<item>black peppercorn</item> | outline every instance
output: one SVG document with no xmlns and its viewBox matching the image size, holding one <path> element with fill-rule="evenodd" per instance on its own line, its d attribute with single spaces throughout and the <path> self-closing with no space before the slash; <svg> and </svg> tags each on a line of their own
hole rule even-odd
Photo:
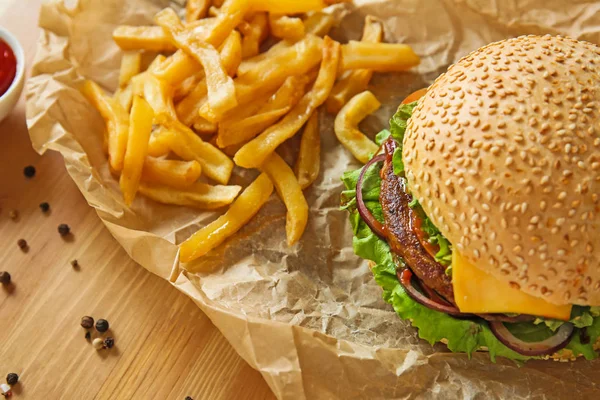
<svg viewBox="0 0 600 400">
<path fill-rule="evenodd" d="M 11 283 L 11 274 L 5 271 L 0 271 L 0 283 L 7 285 Z"/>
<path fill-rule="evenodd" d="M 19 376 L 15 373 L 8 373 L 6 379 L 7 383 L 12 386 L 13 385 L 14 385 L 18 382 L 19 378 Z"/>
<path fill-rule="evenodd" d="M 36 170 L 34 166 L 28 165 L 30 166 L 26 166 L 23 171 L 25 176 L 25 177 L 30 178 L 34 177 L 36 173 Z"/>
<path fill-rule="evenodd" d="M 193 398 L 189 396 L 185 396 L 187 397 L 183 400 L 193 400 Z"/>
<path fill-rule="evenodd" d="M 112 348 L 114 345 L 114 338 L 110 337 L 107 337 L 104 341 L 104 347 L 108 349 Z"/>
<path fill-rule="evenodd" d="M 94 320 L 93 317 L 89 316 L 83 316 L 81 320 L 81 326 L 86 329 L 90 329 L 93 328 L 94 324 Z"/>
<path fill-rule="evenodd" d="M 70 227 L 66 224 L 60 224 L 58 227 L 58 231 L 60 235 L 64 237 L 70 233 Z"/>
<path fill-rule="evenodd" d="M 109 324 L 107 320 L 103 319 L 98 319 L 95 325 L 97 331 L 102 333 L 106 332 L 109 328 Z"/>
<path fill-rule="evenodd" d="M 28 246 L 28 244 L 26 240 L 24 239 L 19 239 L 17 243 L 20 249 L 22 250 L 26 250 Z"/>
<path fill-rule="evenodd" d="M 88 330 L 85 334 L 85 339 L 89 341 L 91 338 L 91 332 L 89 331 Z"/>
<path fill-rule="evenodd" d="M 45 202 L 41 202 L 39 206 L 41 210 L 41 211 L 45 213 L 49 211 L 50 207 L 49 203 Z"/>
<path fill-rule="evenodd" d="M 78 260 L 76 259 L 74 259 L 70 261 L 71 266 L 74 268 L 78 268 L 79 267 Z"/>
</svg>

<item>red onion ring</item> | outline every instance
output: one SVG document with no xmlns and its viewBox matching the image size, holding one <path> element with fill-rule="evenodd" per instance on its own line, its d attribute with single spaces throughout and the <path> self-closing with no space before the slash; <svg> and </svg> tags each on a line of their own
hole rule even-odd
<svg viewBox="0 0 600 400">
<path fill-rule="evenodd" d="M 535 320 L 536 317 L 526 314 L 521 314 L 514 316 L 509 316 L 504 314 L 494 313 L 488 314 L 475 314 L 478 316 L 490 322 L 498 321 L 499 322 L 517 323 L 518 322 L 529 322 Z"/>
<path fill-rule="evenodd" d="M 506 346 L 517 353 L 528 356 L 534 356 L 551 355 L 563 348 L 568 344 L 574 332 L 574 326 L 570 323 L 563 323 L 554 335 L 542 341 L 536 342 L 527 342 L 517 338 L 507 329 L 503 322 L 497 321 L 492 321 L 488 323 L 496 338 Z"/>
<path fill-rule="evenodd" d="M 356 186 L 356 193 L 357 209 L 362 219 L 376 235 L 386 241 L 386 233 L 384 225 L 382 224 L 373 216 L 364 203 L 362 189 L 363 182 L 366 171 L 374 164 L 385 160 L 385 154 L 381 154 L 374 157 L 368 162 L 365 165 L 361 171 Z"/>
<path fill-rule="evenodd" d="M 407 268 L 397 272 L 398 279 L 408 295 L 414 300 L 425 307 L 453 316 L 460 317 L 471 317 L 474 315 L 462 313 L 456 307 L 439 303 L 433 300 L 428 298 L 415 288 L 412 282 L 412 272 Z"/>
</svg>

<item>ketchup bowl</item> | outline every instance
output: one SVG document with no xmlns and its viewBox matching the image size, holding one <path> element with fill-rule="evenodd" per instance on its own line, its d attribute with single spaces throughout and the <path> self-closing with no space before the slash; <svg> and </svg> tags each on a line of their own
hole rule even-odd
<svg viewBox="0 0 600 400">
<path fill-rule="evenodd" d="M 23 49 L 15 37 L 6 30 L 0 27 L 0 123 L 12 110 L 18 101 L 22 91 L 23 87 L 25 71 L 25 59 Z"/>
</svg>

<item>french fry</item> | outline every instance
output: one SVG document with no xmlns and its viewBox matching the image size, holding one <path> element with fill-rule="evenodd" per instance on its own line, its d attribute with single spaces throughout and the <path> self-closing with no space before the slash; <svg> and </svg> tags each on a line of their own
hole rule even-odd
<svg viewBox="0 0 600 400">
<path fill-rule="evenodd" d="M 420 60 L 411 47 L 405 44 L 391 43 L 374 43 L 353 41 L 349 41 L 349 43 L 342 46 L 342 58 L 341 67 L 343 70 L 356 69 L 367 69 L 379 72 L 404 71 L 418 65 Z"/>
<path fill-rule="evenodd" d="M 267 127 L 272 125 L 290 110 L 290 107 L 286 107 L 254 115 L 246 118 L 234 125 L 230 125 L 226 128 L 219 127 L 219 133 L 217 137 L 217 143 L 219 147 L 225 147 L 247 141 L 262 131 Z"/>
<path fill-rule="evenodd" d="M 269 22 L 266 13 L 256 13 L 249 22 L 248 27 L 243 33 L 242 46 L 242 58 L 245 59 L 256 56 L 260 51 L 260 46 L 264 40 L 268 37 L 269 31 Z"/>
<path fill-rule="evenodd" d="M 252 102 L 256 99 L 273 92 L 282 85 L 287 77 L 295 75 L 302 75 L 307 73 L 321 61 L 322 53 L 321 47 L 322 39 L 312 36 L 304 40 L 297 42 L 292 48 L 292 50 L 283 55 L 278 59 L 261 63 L 254 69 L 250 70 L 240 77 L 236 78 L 235 83 L 238 105 L 243 105 Z M 208 104 L 204 104 L 200 108 L 199 114 L 204 118 L 212 122 L 219 122 L 225 119 L 214 114 Z"/>
<path fill-rule="evenodd" d="M 281 41 L 274 45 L 267 51 L 249 59 L 242 61 L 238 68 L 237 73 L 239 77 L 244 77 L 244 79 L 255 79 L 264 71 L 270 67 L 292 64 L 294 59 L 300 59 L 305 58 L 309 61 L 316 57 L 320 61 L 322 45 L 322 39 L 313 35 L 308 35 L 303 39 L 295 43 L 287 41 Z"/>
<path fill-rule="evenodd" d="M 201 80 L 189 94 L 178 103 L 175 109 L 179 118 L 185 125 L 190 126 L 199 119 L 198 111 L 203 104 L 206 103 L 208 90 L 206 80 Z M 241 60 L 241 39 L 240 35 L 237 31 L 233 31 L 223 44 L 220 50 L 221 61 L 228 74 L 234 75 Z M 216 127 L 213 123 L 214 130 L 212 132 L 216 131 Z"/>
<path fill-rule="evenodd" d="M 236 106 L 237 102 L 233 80 L 228 75 L 221 62 L 219 54 L 213 46 L 204 42 L 198 40 L 186 30 L 180 20 L 172 9 L 168 8 L 158 13 L 155 17 L 156 23 L 168 31 L 174 42 L 203 66 L 205 72 L 208 92 L 208 102 L 213 112 L 219 115 Z"/>
<path fill-rule="evenodd" d="M 108 150 L 108 155 L 110 167 L 116 171 L 121 171 L 123 167 L 123 161 L 128 140 L 129 120 L 129 115 L 118 102 L 106 96 L 100 87 L 95 83 L 89 80 L 84 83 L 82 88 L 82 92 L 92 104 L 99 111 L 106 123 Z"/>
<path fill-rule="evenodd" d="M 194 183 L 189 188 L 183 189 L 177 189 L 163 185 L 146 183 L 142 183 L 139 188 L 139 192 L 145 196 L 157 202 L 165 204 L 193 207 L 204 210 L 211 210 L 220 208 L 232 203 L 235 199 L 241 190 L 241 186 L 223 186 L 219 185 L 213 186 L 203 183 Z"/>
<path fill-rule="evenodd" d="M 146 157 L 143 168 L 142 176 L 141 180 L 148 183 L 169 186 L 178 189 L 186 189 L 192 186 L 199 178 L 201 174 L 201 165 L 195 160 L 189 161 L 169 160 L 150 157 Z"/>
<path fill-rule="evenodd" d="M 225 1 L 226 0 L 212 0 L 212 5 L 217 8 L 218 8 L 222 7 Z"/>
<path fill-rule="evenodd" d="M 308 205 L 301 188 L 292 170 L 284 160 L 278 154 L 274 153 L 264 162 L 260 169 L 269 176 L 273 183 L 279 196 L 282 200 L 287 208 L 286 224 L 287 245 L 291 246 L 299 240 L 305 230 L 308 219 Z"/>
<path fill-rule="evenodd" d="M 290 17 L 286 15 L 269 13 L 269 25 L 271 33 L 274 37 L 292 41 L 300 40 L 305 34 L 305 27 L 303 21 L 297 17 Z"/>
<path fill-rule="evenodd" d="M 164 134 L 168 137 L 170 149 L 181 158 L 188 161 L 195 160 L 201 163 L 203 174 L 221 184 L 227 184 L 231 175 L 234 165 L 231 159 L 213 145 L 204 141 L 194 133 L 191 129 L 174 119 L 168 118 L 164 118 L 160 123 L 168 129 Z"/>
<path fill-rule="evenodd" d="M 198 111 L 203 104 L 207 102 L 207 87 L 206 80 L 201 80 L 190 93 L 179 102 L 175 108 L 177 116 L 182 123 L 187 126 L 190 126 L 199 118 Z"/>
<path fill-rule="evenodd" d="M 153 74 L 160 79 L 165 81 L 171 85 L 175 86 L 191 76 L 194 75 L 203 70 L 202 65 L 193 58 L 189 56 L 182 50 L 178 50 L 157 67 Z"/>
<path fill-rule="evenodd" d="M 319 119 L 318 110 L 315 110 L 307 122 L 304 128 L 301 139 L 300 148 L 294 170 L 298 180 L 298 182 L 302 189 L 306 189 L 315 181 L 319 174 L 320 168 L 320 150 L 321 146 L 320 142 L 319 123 Z"/>
<path fill-rule="evenodd" d="M 219 13 L 215 16 L 216 21 L 214 26 L 205 39 L 207 43 L 211 44 L 216 47 L 220 46 L 221 44 L 227 37 L 243 20 L 250 8 L 250 0 L 226 0 L 220 8 Z"/>
<path fill-rule="evenodd" d="M 335 19 L 333 15 L 318 11 L 317 12 L 311 13 L 308 17 L 304 22 L 305 30 L 307 34 L 312 34 L 321 37 L 327 35 L 335 23 Z"/>
<path fill-rule="evenodd" d="M 176 117 L 176 112 L 173 103 L 173 88 L 164 81 L 157 78 L 151 74 L 146 74 L 145 79 L 141 82 L 142 86 L 141 90 L 145 99 L 152 107 L 156 116 L 165 115 Z"/>
<path fill-rule="evenodd" d="M 223 43 L 219 49 L 219 52 L 222 64 L 228 75 L 234 76 L 242 60 L 242 41 L 240 33 L 234 30 L 233 30 Z"/>
<path fill-rule="evenodd" d="M 263 121 L 262 123 L 254 124 L 250 121 L 257 121 L 250 115 L 254 114 L 263 115 L 268 114 L 277 110 L 290 109 L 297 104 L 305 93 L 305 88 L 309 81 L 309 77 L 305 76 L 300 77 L 296 76 L 292 76 L 287 78 L 283 85 L 279 88 L 277 92 L 255 111 L 250 107 L 245 107 L 253 111 L 246 113 L 239 111 L 235 116 L 242 116 L 238 118 L 234 116 L 231 118 L 227 118 L 219 124 L 219 133 L 217 137 L 217 143 L 221 148 L 245 142 L 253 138 L 276 121 L 279 117 L 269 123 L 269 121 Z M 257 101 L 256 104 L 261 104 L 261 101 Z"/>
<path fill-rule="evenodd" d="M 204 72 L 194 75 L 190 76 L 180 83 L 174 86 L 173 101 L 176 103 L 180 101 L 191 93 L 191 92 L 199 83 L 204 77 Z"/>
<path fill-rule="evenodd" d="M 252 11 L 266 11 L 271 13 L 284 14 L 297 14 L 320 10 L 325 7 L 325 3 L 321 0 L 261 0 L 257 1 L 253 1 L 252 7 Z"/>
<path fill-rule="evenodd" d="M 169 144 L 169 137 L 163 134 L 164 128 L 160 127 L 157 129 L 152 131 L 149 141 L 148 146 L 148 155 L 152 157 L 160 157 L 168 155 L 171 150 Z"/>
<path fill-rule="evenodd" d="M 141 63 L 141 52 L 125 52 L 122 57 L 119 76 L 119 87 L 123 88 L 128 85 L 129 82 L 132 77 L 140 73 Z"/>
<path fill-rule="evenodd" d="M 141 177 L 145 159 L 147 155 L 148 143 L 152 129 L 153 111 L 149 104 L 141 97 L 137 96 L 134 98 L 130 116 L 128 140 L 124 160 L 123 167 L 120 178 L 120 186 L 126 205 L 131 205 L 136 195 Z"/>
<path fill-rule="evenodd" d="M 367 89 L 374 71 L 367 69 L 358 69 L 345 72 L 335 85 L 326 103 L 328 112 L 332 113 L 336 113 L 355 95 Z M 383 26 L 379 20 L 371 16 L 365 17 L 365 24 L 361 41 L 374 43 L 381 42 L 383 35 Z"/>
<path fill-rule="evenodd" d="M 269 198 L 273 191 L 273 185 L 269 177 L 265 174 L 261 174 L 256 180 L 247 187 L 233 203 L 226 213 L 213 222 L 198 231 L 180 245 L 180 260 L 183 262 L 189 262 L 204 255 L 221 244 L 229 237 L 238 231 L 256 214 Z"/>
<path fill-rule="evenodd" d="M 113 39 L 118 46 L 124 51 L 141 50 L 160 52 L 171 52 L 177 50 L 172 43 L 170 38 L 160 26 L 127 26 L 123 25 L 116 28 L 113 32 Z"/>
<path fill-rule="evenodd" d="M 218 129 L 217 124 L 207 121 L 200 117 L 199 117 L 194 121 L 193 126 L 193 128 L 195 132 L 201 135 L 211 135 L 218 132 L 217 131 Z"/>
<path fill-rule="evenodd" d="M 126 112 L 130 110 L 133 98 L 133 84 L 129 84 L 123 88 L 118 88 L 113 97 L 115 101 L 117 101 Z"/>
<path fill-rule="evenodd" d="M 281 143 L 290 138 L 302 127 L 316 108 L 323 104 L 328 96 L 335 81 L 340 55 L 340 44 L 327 37 L 323 43 L 323 59 L 316 82 L 311 90 L 300 101 L 281 121 L 267 129 L 257 137 L 245 145 L 236 153 L 234 160 L 237 165 L 247 168 L 255 168 L 260 166 L 275 150 Z"/>
<path fill-rule="evenodd" d="M 363 163 L 367 163 L 378 150 L 378 146 L 361 132 L 358 128 L 360 121 L 379 108 L 381 104 L 370 91 L 364 91 L 351 99 L 341 110 L 336 117 L 334 125 L 334 130 L 338 139 L 353 155 L 357 159 Z"/>
<path fill-rule="evenodd" d="M 187 0 L 186 6 L 186 10 L 185 19 L 187 23 L 194 21 L 202 19 L 206 16 L 209 7 L 210 7 L 211 0 Z"/>
</svg>

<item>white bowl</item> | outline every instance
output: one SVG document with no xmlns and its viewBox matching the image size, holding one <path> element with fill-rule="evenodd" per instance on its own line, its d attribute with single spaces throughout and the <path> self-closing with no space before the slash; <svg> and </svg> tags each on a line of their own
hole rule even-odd
<svg viewBox="0 0 600 400">
<path fill-rule="evenodd" d="M 6 30 L 0 27 L 0 39 L 7 43 L 9 47 L 13 50 L 17 63 L 16 73 L 12 83 L 8 89 L 0 98 L 0 123 L 12 111 L 19 99 L 23 88 L 25 71 L 25 58 L 23 50 L 20 44 L 15 37 Z"/>
</svg>

